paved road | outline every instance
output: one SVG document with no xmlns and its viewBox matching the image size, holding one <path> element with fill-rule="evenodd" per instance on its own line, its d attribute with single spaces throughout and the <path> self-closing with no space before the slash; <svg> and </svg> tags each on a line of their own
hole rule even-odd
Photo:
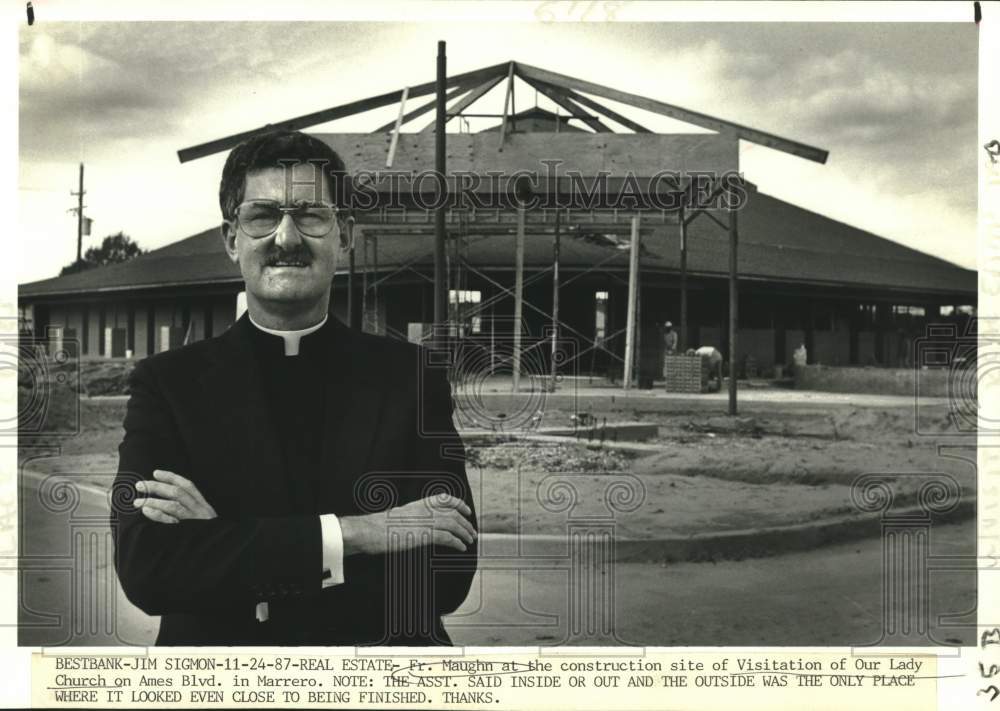
<svg viewBox="0 0 1000 711">
<path fill-rule="evenodd" d="M 882 543 L 875 539 L 771 558 L 718 563 L 652 564 L 623 564 L 602 568 L 582 559 L 574 574 L 564 560 L 549 561 L 552 567 L 519 565 L 502 559 L 485 559 L 468 600 L 446 623 L 457 644 L 476 645 L 630 644 L 635 645 L 862 645 L 878 643 L 882 637 Z M 118 589 L 111 564 L 106 495 L 95 489 L 82 489 L 78 502 L 61 499 L 57 491 L 40 498 L 41 479 L 27 477 L 21 493 L 23 569 L 20 644 L 29 646 L 151 644 L 158 622 L 130 605 Z M 975 571 L 932 574 L 929 592 L 933 640 L 974 644 Z M 932 529 L 931 552 L 935 555 L 973 555 L 975 524 L 970 522 Z M 965 626 L 945 627 L 938 615 L 974 612 Z M 905 643 L 918 645 L 923 637 L 913 635 Z"/>
</svg>

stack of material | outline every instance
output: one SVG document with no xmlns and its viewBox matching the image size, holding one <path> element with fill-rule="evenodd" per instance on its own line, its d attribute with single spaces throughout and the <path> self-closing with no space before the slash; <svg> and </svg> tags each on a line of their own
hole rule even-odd
<svg viewBox="0 0 1000 711">
<path fill-rule="evenodd" d="M 691 393 L 701 393 L 706 383 L 706 374 L 703 368 L 702 357 L 695 355 L 664 355 L 664 374 L 666 382 L 665 388 L 666 392 Z"/>
</svg>

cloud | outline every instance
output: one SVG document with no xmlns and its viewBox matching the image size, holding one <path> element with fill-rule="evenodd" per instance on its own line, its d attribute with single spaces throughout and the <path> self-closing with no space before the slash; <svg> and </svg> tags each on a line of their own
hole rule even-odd
<svg viewBox="0 0 1000 711">
<path fill-rule="evenodd" d="M 718 116 L 831 150 L 828 165 L 818 165 L 745 142 L 740 156 L 749 177 L 774 194 L 938 254 L 951 245 L 975 246 L 976 35 L 974 26 L 920 25 L 621 23 L 500 24 L 454 23 L 294 23 L 76 23 L 40 25 L 21 35 L 21 159 L 28 163 L 62 164 L 31 180 L 45 189 L 68 182 L 49 211 L 61 213 L 79 160 L 87 158 L 89 199 L 105 230 L 125 229 L 147 247 L 165 243 L 205 228 L 197 216 L 214 221 L 219 156 L 181 166 L 175 161 L 177 149 L 286 118 L 432 79 L 436 39 L 448 40 L 450 74 L 513 59 Z M 121 198 L 137 178 L 179 210 L 167 220 L 152 222 Z M 363 132 L 396 116 L 394 106 L 316 129 Z M 671 119 L 600 100 L 655 131 L 689 130 Z M 519 110 L 529 106 L 535 97 L 521 85 L 516 96 Z M 502 87 L 486 103 L 502 106 Z M 933 229 L 919 227 L 934 212 Z M 894 213 L 907 219 L 884 219 Z"/>
<path fill-rule="evenodd" d="M 168 130 L 173 121 L 169 100 L 160 83 L 149 82 L 140 66 L 127 66 L 118 61 L 97 54 L 74 42 L 68 42 L 52 32 L 32 32 L 22 53 L 20 68 L 20 142 L 22 159 L 49 159 L 66 156 L 67 150 L 74 154 L 78 147 L 103 142 L 116 136 Z"/>
</svg>

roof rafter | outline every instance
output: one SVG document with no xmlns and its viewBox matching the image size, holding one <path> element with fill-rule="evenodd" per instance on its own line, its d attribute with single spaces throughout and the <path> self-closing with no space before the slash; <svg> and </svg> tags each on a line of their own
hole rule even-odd
<svg viewBox="0 0 1000 711">
<path fill-rule="evenodd" d="M 351 102 L 240 133 L 180 150 L 177 155 L 182 163 L 229 149 L 254 136 L 274 130 L 299 130 L 401 101 L 403 88 L 376 96 Z M 498 72 L 507 72 L 511 62 L 503 63 L 453 76 L 447 79 L 447 87 L 466 82 L 482 82 Z M 415 98 L 433 93 L 436 89 L 436 82 L 432 81 L 409 88 L 409 98 Z"/>
<path fill-rule="evenodd" d="M 402 121 L 402 125 L 434 109 L 436 102 L 436 98 L 404 114 Z M 449 101 L 468 91 L 474 84 L 470 82 L 466 82 L 454 88 L 446 94 L 446 101 Z M 391 131 L 395 128 L 396 121 L 395 119 L 373 130 L 372 133 L 383 133 Z"/>
<path fill-rule="evenodd" d="M 500 136 L 498 150 L 502 151 L 507 129 L 508 117 L 508 110 L 513 94 L 513 85 L 515 73 L 515 64 L 512 60 L 507 66 L 506 76 L 507 80 L 507 86 L 505 92 L 505 98 L 502 117 L 502 121 L 499 134 Z"/>
<path fill-rule="evenodd" d="M 487 93 L 504 79 L 504 75 L 498 75 L 487 80 L 471 91 L 446 112 L 446 123 L 456 116 L 462 111 Z M 421 133 L 430 133 L 434 128 L 436 122 L 432 122 L 422 129 Z"/>
<path fill-rule="evenodd" d="M 828 151 L 762 131 L 656 100 L 567 76 L 529 65 L 516 63 L 521 78 L 538 80 L 564 89 L 568 88 L 606 98 L 716 131 L 720 133 L 732 134 L 745 140 L 789 153 L 815 162 L 826 163 Z"/>
<path fill-rule="evenodd" d="M 492 87 L 506 76 L 511 83 L 508 87 L 505 104 L 511 97 L 514 74 L 575 114 L 584 113 L 576 104 L 584 106 L 638 133 L 652 133 L 648 129 L 602 105 L 584 94 L 605 98 L 765 146 L 820 163 L 826 163 L 828 151 L 760 130 L 656 100 L 513 61 L 506 62 L 448 77 L 445 84 L 453 90 L 447 95 L 448 101 L 470 90 L 474 93 L 459 103 L 463 106 L 449 114 L 449 119 L 485 94 L 488 89 L 478 93 L 485 86 Z M 180 150 L 178 154 L 181 163 L 233 148 L 246 139 L 271 130 L 299 130 L 399 102 L 404 92 L 400 89 L 249 130 Z M 409 88 L 408 98 L 412 99 L 431 94 L 436 90 L 436 82 L 432 81 Z M 433 109 L 436 101 L 431 101 L 403 115 L 403 124 Z M 594 117 L 584 120 L 596 130 L 614 132 Z M 506 129 L 507 111 L 505 107 L 501 136 L 501 147 Z M 375 132 L 391 131 L 395 125 L 395 121 L 379 128 Z M 570 102 L 575 108 L 569 109 L 567 104 L 562 102 Z"/>
<path fill-rule="evenodd" d="M 560 87 L 535 81 L 521 76 L 524 81 L 570 113 L 571 117 L 581 120 L 597 132 L 602 133 L 613 133 L 612 129 L 601 122 L 599 118 L 589 115 L 583 108 L 567 97 Z"/>
<path fill-rule="evenodd" d="M 576 102 L 593 110 L 637 133 L 653 133 L 649 129 L 627 118 L 607 107 L 571 89 L 564 89 L 565 95 Z"/>
</svg>

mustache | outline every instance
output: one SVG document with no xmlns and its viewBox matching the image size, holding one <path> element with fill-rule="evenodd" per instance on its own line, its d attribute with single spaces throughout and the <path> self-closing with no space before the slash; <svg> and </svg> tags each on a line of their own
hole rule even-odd
<svg viewBox="0 0 1000 711">
<path fill-rule="evenodd" d="M 296 249 L 284 251 L 273 251 L 266 256 L 264 262 L 264 266 L 271 266 L 283 262 L 297 262 L 305 264 L 309 264 L 313 261 L 311 253 L 304 246 Z"/>
</svg>

